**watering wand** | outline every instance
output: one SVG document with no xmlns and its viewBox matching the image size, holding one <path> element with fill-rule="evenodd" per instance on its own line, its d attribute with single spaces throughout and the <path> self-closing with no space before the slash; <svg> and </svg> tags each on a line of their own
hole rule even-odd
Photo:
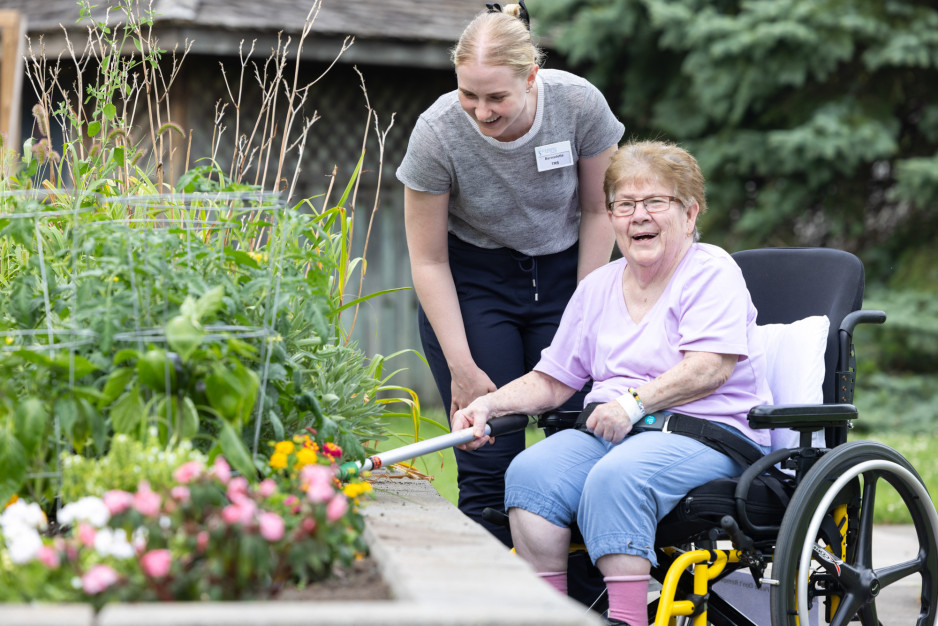
<svg viewBox="0 0 938 626">
<path fill-rule="evenodd" d="M 417 442 L 395 449 L 373 455 L 361 462 L 353 461 L 342 464 L 339 469 L 339 479 L 345 479 L 356 476 L 361 472 L 375 469 L 472 441 L 475 439 L 472 426 L 464 429 Z M 516 432 L 522 430 L 528 425 L 529 419 L 527 415 L 517 414 L 512 414 L 491 419 L 485 426 L 484 434 L 493 437 Z"/>
</svg>

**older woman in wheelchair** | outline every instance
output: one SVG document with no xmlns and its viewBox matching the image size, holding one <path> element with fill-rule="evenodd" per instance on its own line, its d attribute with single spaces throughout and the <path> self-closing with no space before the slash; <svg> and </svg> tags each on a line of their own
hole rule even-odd
<svg viewBox="0 0 938 626">
<path fill-rule="evenodd" d="M 472 426 L 478 439 L 464 446 L 474 449 L 490 441 L 482 432 L 489 418 L 512 413 L 540 414 L 560 405 L 589 380 L 593 386 L 574 428 L 559 431 L 520 454 L 507 470 L 505 503 L 515 550 L 552 586 L 566 593 L 568 556 L 572 529 L 577 526 L 589 555 L 602 574 L 608 594 L 607 623 L 647 626 L 649 578 L 664 557 L 673 565 L 674 548 L 661 549 L 659 526 L 689 494 L 730 481 L 729 515 L 712 525 L 677 524 L 691 535 L 680 542 L 732 538 L 736 549 L 727 554 L 704 550 L 696 562 L 704 580 L 687 584 L 666 580 L 658 623 L 666 623 L 676 615 L 690 615 L 695 623 L 758 624 L 708 594 L 708 582 L 730 561 L 748 566 L 757 580 L 785 588 L 772 596 L 773 624 L 807 624 L 807 607 L 823 595 L 829 623 L 844 624 L 858 615 L 864 626 L 878 624 L 874 600 L 880 577 L 889 582 L 914 573 L 923 578 L 921 624 L 935 624 L 938 571 L 934 546 L 938 519 L 919 477 L 901 456 L 878 443 L 840 455 L 804 493 L 793 495 L 814 509 L 796 513 L 812 521 L 788 520 L 765 527 L 750 520 L 749 488 L 778 462 L 798 471 L 798 479 L 776 479 L 775 509 L 767 517 L 782 516 L 796 483 L 821 455 L 811 445 L 811 432 L 827 430 L 828 446 L 843 444 L 849 419 L 857 417 L 852 398 L 850 335 L 858 322 L 883 322 L 884 313 L 858 311 L 862 298 L 862 267 L 854 256 L 827 250 L 794 256 L 805 270 L 822 273 L 825 262 L 847 288 L 822 289 L 812 303 L 811 278 L 799 277 L 807 286 L 787 285 L 788 258 L 735 259 L 720 248 L 699 242 L 695 221 L 706 209 L 703 177 L 695 159 L 679 146 L 661 142 L 636 142 L 619 148 L 604 178 L 609 213 L 623 257 L 586 276 L 569 303 L 553 341 L 532 372 L 479 399 L 453 416 L 453 430 Z M 766 340 L 757 322 L 791 322 L 811 314 L 825 314 L 818 359 L 825 392 L 816 404 L 775 406 L 767 375 Z M 918 558 L 882 571 L 874 570 L 864 550 L 846 544 L 868 541 L 876 479 L 883 474 L 909 505 L 922 549 Z M 777 319 L 753 305 L 752 268 L 746 276 L 740 266 L 757 268 L 783 296 L 792 291 Z M 798 563 L 781 567 L 784 580 L 763 577 L 776 542 Z M 764 456 L 786 438 L 781 433 L 793 433 L 784 444 L 797 446 Z M 840 326 L 828 342 L 828 320 Z M 832 492 L 837 475 L 849 477 Z M 680 592 L 689 599 L 681 604 L 673 598 Z M 749 467 L 743 486 L 735 481 Z M 839 581 L 846 568 L 857 572 Z"/>
</svg>

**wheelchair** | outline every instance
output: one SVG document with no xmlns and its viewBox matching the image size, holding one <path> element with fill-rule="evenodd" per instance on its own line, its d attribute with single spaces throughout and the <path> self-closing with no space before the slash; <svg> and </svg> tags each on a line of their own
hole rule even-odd
<svg viewBox="0 0 938 626">
<path fill-rule="evenodd" d="M 876 626 L 891 616 L 878 614 L 877 598 L 893 584 L 920 586 L 916 625 L 938 625 L 938 515 L 920 476 L 904 457 L 887 446 L 871 441 L 847 441 L 847 433 L 858 414 L 852 403 L 857 371 L 852 337 L 858 324 L 885 322 L 883 311 L 861 310 L 865 271 L 859 259 L 848 252 L 823 248 L 765 248 L 734 253 L 758 311 L 758 325 L 789 324 L 811 316 L 827 316 L 830 324 L 823 360 L 823 402 L 756 406 L 749 413 L 750 425 L 788 434 L 794 445 L 773 450 L 735 479 L 714 481 L 694 489 L 659 523 L 655 547 L 659 563 L 651 576 L 661 584 L 660 596 L 649 603 L 649 621 L 657 626 L 680 624 L 731 626 L 804 626 L 815 624 Z M 877 496 L 888 489 L 898 494 L 910 513 L 918 546 L 910 546 L 912 558 L 898 557 L 891 563 L 872 563 L 873 517 Z M 547 434 L 572 425 L 573 413 L 553 412 L 539 416 L 538 422 Z M 740 580 L 759 606 L 756 616 L 740 604 Z M 571 555 L 570 579 L 577 576 Z M 772 388 L 776 398 L 783 397 L 780 390 Z"/>
</svg>

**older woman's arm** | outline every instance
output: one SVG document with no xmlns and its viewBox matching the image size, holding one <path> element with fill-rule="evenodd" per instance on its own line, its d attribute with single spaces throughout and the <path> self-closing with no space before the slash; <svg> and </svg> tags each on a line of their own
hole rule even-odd
<svg viewBox="0 0 938 626">
<path fill-rule="evenodd" d="M 711 394 L 729 379 L 738 361 L 738 355 L 701 352 L 686 352 L 681 362 L 653 380 L 636 389 L 647 413 L 687 403 Z M 617 401 L 611 401 L 597 407 L 585 424 L 594 434 L 614 443 L 620 442 L 633 427 L 627 413 Z"/>
<path fill-rule="evenodd" d="M 474 450 L 493 439 L 483 434 L 485 425 L 490 418 L 513 413 L 529 414 L 537 414 L 561 405 L 574 394 L 576 390 L 539 371 L 532 371 L 498 389 L 476 399 L 465 408 L 456 412 L 452 420 L 452 430 L 455 431 L 472 426 L 477 439 L 458 448 Z"/>
</svg>

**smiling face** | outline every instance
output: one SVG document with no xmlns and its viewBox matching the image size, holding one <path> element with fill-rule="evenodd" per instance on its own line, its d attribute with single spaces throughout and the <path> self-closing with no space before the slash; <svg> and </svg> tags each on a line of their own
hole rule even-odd
<svg viewBox="0 0 938 626">
<path fill-rule="evenodd" d="M 633 214 L 627 217 L 616 217 L 609 213 L 620 250 L 634 271 L 640 272 L 647 277 L 653 277 L 659 273 L 670 273 L 693 241 L 698 207 L 697 203 L 692 201 L 685 206 L 678 201 L 672 201 L 669 209 L 662 212 L 649 213 L 642 202 L 637 205 Z M 617 187 L 613 200 L 639 199 L 651 196 L 675 196 L 676 192 L 672 185 L 663 184 L 656 179 L 639 179 L 624 182 Z"/>
<path fill-rule="evenodd" d="M 456 68 L 458 95 L 461 106 L 477 124 L 483 134 L 501 141 L 512 141 L 521 137 L 532 127 L 536 110 L 536 92 L 533 88 L 538 67 L 534 65 L 526 77 L 519 77 L 510 67 L 486 65 L 475 62 L 461 64 Z"/>
</svg>

